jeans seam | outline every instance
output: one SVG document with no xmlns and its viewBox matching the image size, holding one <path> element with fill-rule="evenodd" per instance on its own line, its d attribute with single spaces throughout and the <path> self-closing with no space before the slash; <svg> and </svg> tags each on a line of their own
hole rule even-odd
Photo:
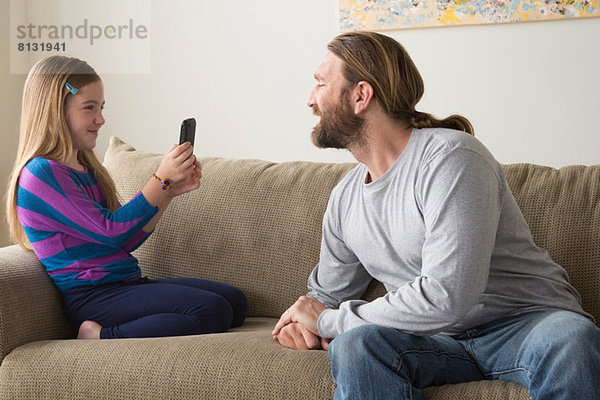
<svg viewBox="0 0 600 400">
<path fill-rule="evenodd" d="M 515 368 L 511 368 L 487 373 L 485 375 L 486 379 L 487 377 L 491 378 L 500 375 L 513 372 L 520 371 L 525 371 L 527 374 L 527 378 L 530 382 L 531 378 L 531 374 L 529 370 L 527 368 L 523 367 L 513 367 Z"/>
<path fill-rule="evenodd" d="M 396 370 L 396 375 L 400 375 L 400 370 L 403 364 L 403 356 L 407 354 L 413 353 L 424 354 L 430 353 L 436 356 L 445 355 L 451 358 L 457 358 L 462 360 L 467 361 L 477 366 L 477 363 L 472 359 L 468 357 L 465 357 L 447 352 L 437 352 L 430 350 L 409 350 L 403 352 L 399 354 L 399 364 Z M 412 389 L 412 385 L 408 381 L 409 395 L 409 400 L 413 399 Z"/>
<path fill-rule="evenodd" d="M 465 350 L 469 353 L 471 357 L 474 357 L 473 344 L 474 339 L 470 337 L 469 338 L 466 343 Z"/>
<path fill-rule="evenodd" d="M 399 354 L 400 360 L 398 367 L 396 370 L 396 375 L 399 375 L 403 362 L 403 355 L 411 353 L 425 354 L 429 353 L 436 356 L 445 355 L 451 358 L 457 358 L 471 363 L 477 365 L 474 360 L 468 357 L 465 357 L 447 352 L 437 352 L 430 350 L 409 350 Z"/>
<path fill-rule="evenodd" d="M 477 330 L 474 329 L 465 331 L 467 336 L 469 338 L 465 340 L 465 344 L 464 348 L 466 352 L 470 355 L 475 364 L 478 368 L 482 376 L 487 377 L 491 376 L 491 374 L 487 374 L 483 371 L 481 366 L 479 363 L 475 354 L 475 342 L 478 337 L 486 334 L 485 330 L 481 328 Z"/>
<path fill-rule="evenodd" d="M 409 400 L 413 400 L 412 389 L 412 384 L 409 383 L 411 382 L 407 382 L 408 384 L 406 385 L 408 389 L 408 394 Z M 403 363 L 403 359 L 402 354 L 405 354 L 403 353 L 399 355 L 399 364 L 396 370 L 396 375 L 398 375 Z"/>
<path fill-rule="evenodd" d="M 399 354 L 400 358 L 400 362 L 395 374 L 399 374 L 400 369 L 402 365 L 403 359 L 402 357 L 406 354 L 412 353 L 425 354 L 429 353 L 438 356 L 442 355 L 446 355 L 449 357 L 454 358 L 458 358 L 475 364 L 473 359 L 469 358 L 470 357 L 465 357 L 447 352 L 436 352 L 432 350 L 409 350 Z"/>
<path fill-rule="evenodd" d="M 468 338 L 465 349 L 474 360 L 476 360 L 474 348 L 475 336 L 474 338 L 471 334 L 471 331 L 467 331 L 466 333 L 468 337 Z"/>
</svg>

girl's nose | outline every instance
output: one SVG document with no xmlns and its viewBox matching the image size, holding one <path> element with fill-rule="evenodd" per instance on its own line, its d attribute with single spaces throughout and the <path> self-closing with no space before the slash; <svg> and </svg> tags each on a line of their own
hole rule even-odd
<svg viewBox="0 0 600 400">
<path fill-rule="evenodd" d="M 105 121 L 105 120 L 103 116 L 101 111 L 96 118 L 94 122 L 98 125 L 104 125 Z"/>
</svg>

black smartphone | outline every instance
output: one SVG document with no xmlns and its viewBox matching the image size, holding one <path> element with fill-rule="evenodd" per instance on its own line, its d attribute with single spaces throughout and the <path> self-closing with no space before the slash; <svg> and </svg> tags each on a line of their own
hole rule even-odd
<svg viewBox="0 0 600 400">
<path fill-rule="evenodd" d="M 180 145 L 186 142 L 190 142 L 193 147 L 195 138 L 196 120 L 193 118 L 188 118 L 183 121 L 181 125 L 180 137 L 179 142 Z"/>
</svg>

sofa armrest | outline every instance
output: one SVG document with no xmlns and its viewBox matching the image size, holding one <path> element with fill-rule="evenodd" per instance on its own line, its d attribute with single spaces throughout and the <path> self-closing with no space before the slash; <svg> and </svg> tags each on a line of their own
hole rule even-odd
<svg viewBox="0 0 600 400">
<path fill-rule="evenodd" d="M 7 247 L 0 248 L 0 363 L 7 354 L 20 345 L 36 341 L 52 339 L 63 339 L 73 337 L 74 333 L 68 322 L 63 309 L 60 293 L 49 278 L 45 270 L 33 252 L 26 251 L 15 245 Z"/>
</svg>

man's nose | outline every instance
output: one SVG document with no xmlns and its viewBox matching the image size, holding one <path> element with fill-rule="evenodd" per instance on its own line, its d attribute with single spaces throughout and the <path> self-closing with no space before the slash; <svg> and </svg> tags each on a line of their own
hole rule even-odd
<svg viewBox="0 0 600 400">
<path fill-rule="evenodd" d="M 314 92 L 315 89 L 313 88 L 310 93 L 307 102 L 307 106 L 312 108 L 316 103 L 315 99 Z"/>
</svg>

